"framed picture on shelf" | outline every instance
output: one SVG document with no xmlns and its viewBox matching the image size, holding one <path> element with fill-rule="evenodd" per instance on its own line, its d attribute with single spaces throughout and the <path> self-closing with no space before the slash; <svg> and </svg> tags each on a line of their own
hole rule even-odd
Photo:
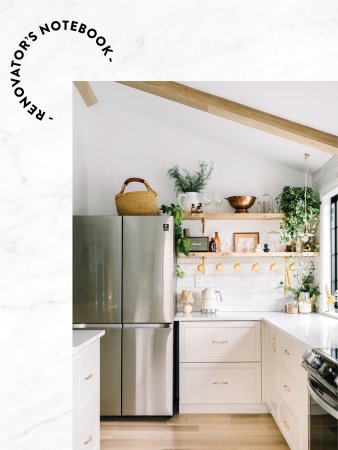
<svg viewBox="0 0 338 450">
<path fill-rule="evenodd" d="M 234 251 L 239 253 L 246 252 L 254 252 L 256 248 L 257 244 L 259 244 L 259 233 L 257 232 L 251 232 L 249 233 L 234 233 Z"/>
<path fill-rule="evenodd" d="M 189 237 L 190 241 L 190 252 L 208 252 L 209 250 L 209 238 L 207 237 Z"/>
</svg>

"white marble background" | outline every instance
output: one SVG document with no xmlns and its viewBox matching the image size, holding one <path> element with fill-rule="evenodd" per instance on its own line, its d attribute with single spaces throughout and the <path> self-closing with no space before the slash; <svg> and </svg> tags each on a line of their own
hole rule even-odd
<svg viewBox="0 0 338 450">
<path fill-rule="evenodd" d="M 71 450 L 71 293 L 72 127 L 71 80 L 76 79 L 102 80 L 107 79 L 237 80 L 337 80 L 338 67 L 337 48 L 337 0 L 263 0 L 185 0 L 160 1 L 104 0 L 100 1 L 0 0 L 1 117 L 0 130 L 0 357 L 0 448 L 8 450 Z M 39 25 L 56 19 L 71 19 L 86 23 L 104 35 L 115 50 L 112 64 L 106 60 L 91 40 L 74 32 L 58 31 L 38 39 L 31 47 L 22 63 L 21 74 L 25 91 L 30 99 L 54 117 L 53 121 L 38 122 L 22 110 L 12 92 L 9 80 L 10 62 L 19 42 Z"/>
</svg>

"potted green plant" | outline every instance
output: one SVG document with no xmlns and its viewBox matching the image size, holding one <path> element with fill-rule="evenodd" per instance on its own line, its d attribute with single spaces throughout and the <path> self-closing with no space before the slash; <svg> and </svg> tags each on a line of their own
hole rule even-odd
<svg viewBox="0 0 338 450">
<path fill-rule="evenodd" d="M 319 284 L 315 283 L 314 273 L 315 269 L 313 261 L 312 260 L 308 267 L 304 268 L 299 264 L 298 266 L 298 270 L 295 274 L 294 277 L 297 284 L 295 288 L 288 288 L 288 291 L 292 293 L 297 299 L 300 293 L 309 293 L 312 304 L 316 306 L 316 301 L 320 295 Z"/>
<path fill-rule="evenodd" d="M 197 205 L 199 201 L 197 194 L 202 192 L 206 187 L 213 170 L 213 162 L 209 163 L 202 161 L 198 162 L 199 169 L 194 172 L 190 172 L 185 169 L 180 170 L 178 164 L 168 170 L 168 176 L 175 181 L 175 188 L 179 204 L 185 212 L 189 212 L 192 204 Z M 184 198 L 184 204 L 180 203 L 182 198 Z"/>
<path fill-rule="evenodd" d="M 281 241 L 287 244 L 287 251 L 296 251 L 296 243 L 301 241 L 301 237 L 306 224 L 308 227 L 308 231 L 314 235 L 316 231 L 320 215 L 320 201 L 318 196 L 312 189 L 312 188 L 284 186 L 283 191 L 275 198 L 279 203 L 281 210 L 285 213 L 285 217 L 282 221 L 280 226 L 282 234 Z M 301 250 L 315 250 L 313 239 L 302 244 Z M 305 189 L 306 191 L 306 210 L 305 207 Z"/>
<path fill-rule="evenodd" d="M 171 205 L 162 205 L 160 209 L 163 213 L 173 216 L 174 225 L 174 229 L 175 247 L 177 255 L 181 252 L 188 257 L 190 249 L 190 239 L 183 236 L 182 223 L 182 210 L 180 206 L 172 203 Z M 177 261 L 176 266 L 176 274 L 178 278 L 183 278 L 184 274 L 179 265 Z"/>
</svg>

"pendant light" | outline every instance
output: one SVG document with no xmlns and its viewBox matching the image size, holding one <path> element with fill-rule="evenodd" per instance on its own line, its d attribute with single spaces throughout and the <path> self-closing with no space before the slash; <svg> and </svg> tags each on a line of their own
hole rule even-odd
<svg viewBox="0 0 338 450">
<path fill-rule="evenodd" d="M 310 238 L 314 236 L 314 234 L 310 232 L 310 228 L 309 224 L 307 220 L 307 200 L 308 178 L 308 159 L 310 155 L 306 152 L 304 155 L 304 161 L 305 159 L 304 166 L 304 218 L 304 226 L 303 231 L 299 235 L 301 238 L 303 242 L 307 242 Z"/>
</svg>

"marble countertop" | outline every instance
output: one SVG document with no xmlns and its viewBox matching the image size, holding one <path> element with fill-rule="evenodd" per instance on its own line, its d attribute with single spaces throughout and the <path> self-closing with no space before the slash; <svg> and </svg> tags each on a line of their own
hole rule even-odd
<svg viewBox="0 0 338 450">
<path fill-rule="evenodd" d="M 175 321 L 211 321 L 234 320 L 260 320 L 279 329 L 281 331 L 290 335 L 301 343 L 311 348 L 318 347 L 338 347 L 338 320 L 330 317 L 319 314 L 287 314 L 280 312 L 226 312 L 220 313 L 213 317 L 203 315 L 200 313 L 193 313 L 189 314 L 177 313 L 175 317 Z"/>
<path fill-rule="evenodd" d="M 105 330 L 92 330 L 81 329 L 77 330 L 73 330 L 73 354 L 77 353 L 90 344 L 96 340 L 100 338 L 105 334 Z"/>
</svg>

